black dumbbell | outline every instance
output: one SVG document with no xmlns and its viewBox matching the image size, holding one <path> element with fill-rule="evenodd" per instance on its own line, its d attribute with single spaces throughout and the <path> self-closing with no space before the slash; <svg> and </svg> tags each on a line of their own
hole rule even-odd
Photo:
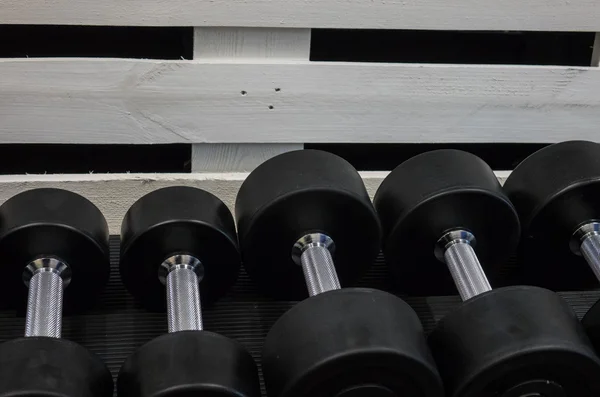
<svg viewBox="0 0 600 397">
<path fill-rule="evenodd" d="M 122 224 L 120 272 L 125 285 L 132 294 L 151 310 L 167 309 L 168 333 L 148 342 L 127 359 L 120 370 L 117 383 L 118 395 L 129 397 L 158 397 L 198 395 L 249 397 L 260 397 L 260 387 L 256 364 L 250 354 L 237 342 L 221 335 L 203 330 L 201 303 L 209 304 L 224 294 L 236 280 L 240 265 L 240 259 L 233 217 L 223 202 L 210 193 L 192 187 L 171 187 L 154 191 L 139 199 L 128 211 Z"/>
<path fill-rule="evenodd" d="M 266 291 L 280 298 L 295 299 L 311 296 L 288 311 L 273 325 L 265 341 L 262 358 L 263 372 L 268 394 L 272 397 L 324 396 L 349 397 L 440 396 L 442 392 L 441 382 L 427 347 L 418 317 L 406 303 L 391 294 L 371 289 L 339 287 L 354 282 L 372 262 L 378 253 L 381 233 L 378 219 L 359 173 L 348 163 L 337 156 L 322 151 L 304 150 L 282 154 L 267 161 L 252 171 L 240 188 L 235 208 L 244 265 L 250 275 Z"/>
<path fill-rule="evenodd" d="M 492 289 L 477 256 L 497 259 L 483 264 L 489 272 L 498 272 L 499 258 L 504 259 L 516 248 L 519 236 L 519 220 L 515 209 L 504 193 L 495 175 L 486 163 L 472 154 L 454 150 L 438 150 L 416 156 L 403 163 L 391 172 L 378 189 L 374 202 L 384 228 L 384 252 L 387 261 L 397 276 L 409 278 L 412 283 L 425 286 L 442 272 L 449 272 L 464 302 L 461 306 L 441 320 L 427 339 L 450 397 L 479 397 L 486 396 L 509 397 L 537 396 L 552 397 L 590 397 L 600 395 L 600 382 L 597 375 L 600 370 L 600 362 L 570 306 L 554 292 L 536 287 L 520 286 Z"/>
<path fill-rule="evenodd" d="M 504 189 L 516 208 L 522 223 L 523 236 L 519 252 L 521 261 L 524 265 L 526 282 L 553 289 L 586 289 L 594 286 L 600 274 L 600 237 L 597 233 L 600 229 L 600 145 L 592 142 L 578 141 L 570 141 L 546 147 L 533 154 L 519 164 L 506 181 Z"/>
<path fill-rule="evenodd" d="M 71 310 L 80 309 L 94 300 L 107 282 L 110 269 L 108 257 L 108 226 L 101 212 L 88 200 L 72 192 L 56 189 L 37 189 L 21 193 L 11 198 L 0 207 L 0 255 L 3 265 L 1 299 L 19 305 L 24 283 L 28 286 L 25 337 L 9 341 L 0 345 L 0 396 L 95 397 L 112 396 L 114 387 L 111 374 L 98 357 L 76 343 L 61 338 L 63 303 Z"/>
<path fill-rule="evenodd" d="M 520 252 L 521 260 L 527 271 L 525 275 L 528 282 L 554 289 L 576 289 L 593 287 L 600 278 L 600 144 L 583 141 L 570 141 L 549 146 L 534 153 L 517 166 L 505 183 L 505 190 L 517 209 L 522 223 L 523 235 Z M 583 321 L 597 349 L 600 349 L 600 305 L 596 304 L 588 313 Z"/>
</svg>

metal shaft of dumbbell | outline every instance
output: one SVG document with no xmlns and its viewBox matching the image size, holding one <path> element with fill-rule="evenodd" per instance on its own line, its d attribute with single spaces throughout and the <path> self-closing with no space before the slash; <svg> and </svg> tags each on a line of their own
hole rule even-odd
<svg viewBox="0 0 600 397">
<path fill-rule="evenodd" d="M 600 280 L 600 222 L 595 221 L 591 221 L 578 228 L 574 234 L 575 244 L 572 248 L 574 252 L 582 255 L 594 273 L 597 279 Z"/>
<path fill-rule="evenodd" d="M 70 280 L 70 272 L 67 265 L 63 262 L 57 259 L 51 258 L 41 258 L 30 263 L 26 268 L 24 274 L 24 279 L 28 288 L 28 297 L 26 317 L 25 332 L 25 337 L 47 337 L 60 338 L 62 330 L 62 318 L 63 292 Z"/>
<path fill-rule="evenodd" d="M 438 242 L 438 259 L 442 260 L 448 267 L 456 286 L 463 301 L 467 300 L 482 293 L 489 291 L 492 289 L 473 248 L 475 240 L 474 236 L 469 232 L 462 230 L 456 230 L 445 234 Z"/>
<path fill-rule="evenodd" d="M 332 256 L 335 246 L 332 239 L 327 235 L 320 233 L 312 233 L 304 236 L 297 241 L 293 248 L 292 257 L 297 264 L 301 265 L 309 294 L 310 297 L 324 292 L 341 288 L 334 264 Z"/>
<path fill-rule="evenodd" d="M 164 261 L 161 267 L 162 276 L 161 281 L 166 285 L 168 329 L 168 333 L 190 330 L 203 330 L 201 303 L 199 284 L 203 275 L 203 267 L 200 261 L 195 257 L 188 255 L 174 255 Z"/>
</svg>

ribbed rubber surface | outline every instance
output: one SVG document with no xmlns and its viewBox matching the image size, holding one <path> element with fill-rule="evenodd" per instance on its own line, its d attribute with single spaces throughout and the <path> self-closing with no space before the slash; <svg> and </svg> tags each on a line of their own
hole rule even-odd
<svg viewBox="0 0 600 397">
<path fill-rule="evenodd" d="M 135 349 L 151 339 L 167 332 L 167 320 L 166 313 L 149 313 L 134 301 L 122 285 L 118 271 L 119 239 L 115 235 L 111 239 L 111 255 L 112 271 L 109 283 L 103 295 L 94 309 L 84 315 L 63 318 L 63 336 L 85 346 L 100 356 L 108 366 L 115 378 L 123 361 Z M 237 282 L 228 295 L 212 306 L 203 311 L 204 328 L 238 340 L 245 346 L 256 359 L 260 369 L 259 360 L 264 338 L 272 325 L 294 302 L 274 302 L 261 295 L 243 270 Z M 459 296 L 445 297 L 410 297 L 405 299 L 415 310 L 420 318 L 426 331 L 431 331 L 437 321 L 462 302 Z M 24 332 L 25 320 L 24 316 L 16 316 L 14 311 L 0 311 L 0 341 L 23 336 Z M 392 291 L 387 271 L 380 257 L 375 265 L 358 285 Z M 560 293 L 572 305 L 580 318 L 600 297 L 600 291 Z M 503 270 L 507 272 L 514 264 L 510 264 Z"/>
</svg>

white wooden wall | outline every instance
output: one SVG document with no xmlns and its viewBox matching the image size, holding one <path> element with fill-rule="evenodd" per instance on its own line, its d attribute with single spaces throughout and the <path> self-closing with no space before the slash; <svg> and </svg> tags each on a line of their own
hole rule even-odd
<svg viewBox="0 0 600 397">
<path fill-rule="evenodd" d="M 598 140 L 600 119 L 600 33 L 597 37 L 591 67 L 343 63 L 309 62 L 311 28 L 600 32 L 600 0 L 277 0 L 28 0 L 4 0 L 0 2 L 0 24 L 42 24 L 150 26 L 195 26 L 194 59 L 173 61 L 125 59 L 0 59 L 0 143 L 193 143 L 193 172 L 249 171 L 268 157 L 315 142 L 411 143 L 420 142 L 555 142 L 567 139 Z"/>
</svg>

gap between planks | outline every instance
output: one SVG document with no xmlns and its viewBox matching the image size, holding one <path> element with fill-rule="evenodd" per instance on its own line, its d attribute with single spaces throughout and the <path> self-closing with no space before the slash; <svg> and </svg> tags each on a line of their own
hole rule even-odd
<svg viewBox="0 0 600 397">
<path fill-rule="evenodd" d="M 120 234 L 120 226 L 125 213 L 134 202 L 145 194 L 158 189 L 171 186 L 191 186 L 203 189 L 219 197 L 233 213 L 237 191 L 249 173 L 195 173 L 193 174 L 89 174 L 67 175 L 58 174 L 40 175 L 8 175 L 0 176 L 0 204 L 4 203 L 9 198 L 21 192 L 38 188 L 57 188 L 69 190 L 82 195 L 94 203 L 102 212 L 107 220 L 111 234 Z M 373 197 L 378 187 L 389 172 L 385 171 L 360 172 L 370 197 Z M 510 171 L 496 171 L 495 173 L 501 183 L 505 181 Z"/>
</svg>

